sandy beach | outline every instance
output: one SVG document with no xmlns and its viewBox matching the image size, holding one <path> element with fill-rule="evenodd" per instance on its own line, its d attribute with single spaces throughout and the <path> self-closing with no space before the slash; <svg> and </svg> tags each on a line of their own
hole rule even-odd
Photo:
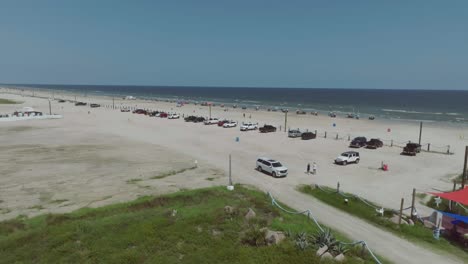
<svg viewBox="0 0 468 264">
<path fill-rule="evenodd" d="M 446 153 L 448 144 L 453 155 L 423 152 L 414 157 L 399 155 L 402 149 L 396 146 L 409 141 L 418 142 L 419 123 L 384 120 L 348 119 L 341 117 L 334 119 L 327 116 L 298 115 L 294 112 L 288 113 L 288 127 L 319 132 L 317 139 L 307 141 L 289 138 L 284 131 L 265 134 L 255 131 L 241 132 L 238 128 L 224 128 L 184 122 L 182 118 L 174 120 L 120 112 L 120 110 L 104 107 L 113 105 L 112 98 L 90 96 L 76 100 L 101 104 L 100 108 L 79 107 L 70 102 L 62 103 L 52 100 L 52 113 L 63 115 L 64 119 L 6 122 L 0 123 L 0 220 L 12 218 L 21 214 L 30 216 L 50 212 L 65 212 L 86 206 L 96 206 L 130 200 L 142 195 L 150 195 L 175 191 L 182 188 L 191 188 L 227 184 L 228 156 L 232 155 L 232 175 L 234 183 L 248 184 L 271 193 L 293 208 L 307 206 L 303 203 L 294 205 L 294 200 L 304 197 L 294 189 L 301 184 L 318 184 L 334 187 L 339 181 L 342 190 L 356 194 L 387 207 L 398 209 L 401 198 L 405 198 L 405 207 L 410 205 L 412 189 L 422 192 L 438 190 L 450 190 L 453 186 L 451 180 L 462 172 L 464 149 L 468 142 L 468 130 L 466 126 L 424 122 L 422 141 L 423 149 L 430 143 L 431 149 Z M 224 108 L 218 106 L 211 109 L 211 115 L 215 117 L 275 126 L 284 128 L 284 113 L 273 112 Z M 348 137 L 353 138 L 358 136 L 383 139 L 386 144 L 393 140 L 395 147 L 386 146 L 376 150 L 360 149 L 361 163 L 344 166 L 334 165 L 333 160 L 341 153 L 349 150 Z M 209 116 L 209 107 L 189 104 L 177 108 L 175 103 L 138 100 L 127 101 L 120 98 L 113 101 L 115 106 L 128 106 L 179 113 L 183 115 Z M 51 97 L 46 93 L 36 92 L 33 98 L 31 92 L 16 96 L 0 88 L 0 97 L 23 102 L 15 105 L 0 105 L 0 113 L 9 113 L 26 106 L 48 113 L 48 100 L 36 96 Z M 290 171 L 286 178 L 276 179 L 255 170 L 255 161 L 260 155 L 280 160 Z M 318 166 L 318 175 L 305 174 L 306 164 L 316 162 Z M 54 97 L 74 101 L 74 95 L 63 93 Z M 432 211 L 418 203 L 418 211 L 423 215 Z M 389 166 L 389 171 L 380 170 L 382 161 Z M 165 177 L 157 176 L 175 174 Z"/>
</svg>

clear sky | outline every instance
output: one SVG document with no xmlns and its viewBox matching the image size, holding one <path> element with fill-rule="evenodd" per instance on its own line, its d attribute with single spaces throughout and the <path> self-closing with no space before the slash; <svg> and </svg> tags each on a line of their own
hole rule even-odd
<svg viewBox="0 0 468 264">
<path fill-rule="evenodd" d="M 357 88 L 468 89 L 468 0 L 359 1 L 355 0 L 290 1 L 222 0 L 159 1 L 81 0 L 17 0 L 9 1 L 1 0 L 0 5 L 0 83 L 176 85 L 215 86 Z"/>
</svg>

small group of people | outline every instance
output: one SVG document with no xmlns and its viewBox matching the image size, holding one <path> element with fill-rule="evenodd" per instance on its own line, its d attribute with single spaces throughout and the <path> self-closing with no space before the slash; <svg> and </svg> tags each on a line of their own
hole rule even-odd
<svg viewBox="0 0 468 264">
<path fill-rule="evenodd" d="M 317 174 L 317 165 L 314 161 L 313 163 L 312 168 L 312 174 L 315 174 L 313 175 Z M 307 167 L 306 173 L 309 174 L 311 173 L 311 164 L 309 163 L 308 162 Z"/>
</svg>

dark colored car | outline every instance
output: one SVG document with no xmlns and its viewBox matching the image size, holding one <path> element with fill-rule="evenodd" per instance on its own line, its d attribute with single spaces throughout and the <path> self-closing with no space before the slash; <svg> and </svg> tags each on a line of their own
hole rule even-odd
<svg viewBox="0 0 468 264">
<path fill-rule="evenodd" d="M 88 104 L 84 102 L 77 102 L 76 101 L 75 106 L 85 106 Z"/>
<path fill-rule="evenodd" d="M 421 151 L 421 145 L 416 143 L 407 143 L 407 144 L 403 149 L 402 155 L 407 155 L 414 156 Z"/>
<path fill-rule="evenodd" d="M 196 119 L 192 122 L 199 123 L 201 122 L 202 124 L 205 120 L 205 118 L 203 117 L 196 117 Z"/>
<path fill-rule="evenodd" d="M 364 137 L 358 137 L 354 138 L 351 142 L 349 147 L 356 148 L 360 148 L 366 146 L 367 142 L 367 139 Z"/>
<path fill-rule="evenodd" d="M 58 100 L 59 103 L 65 103 L 66 101 L 62 99 Z"/>
<path fill-rule="evenodd" d="M 132 112 L 135 114 L 145 114 L 146 116 L 147 112 L 147 111 L 143 109 L 137 109 Z"/>
<path fill-rule="evenodd" d="M 161 112 L 159 116 L 161 118 L 167 118 L 168 116 L 168 114 L 164 112 Z"/>
<path fill-rule="evenodd" d="M 187 116 L 189 117 L 185 117 L 184 120 L 187 122 L 193 122 L 198 118 L 195 116 Z"/>
<path fill-rule="evenodd" d="M 230 121 L 228 120 L 221 120 L 216 124 L 221 127 L 225 124 L 223 123 L 226 123 Z"/>
<path fill-rule="evenodd" d="M 264 126 L 259 128 L 259 131 L 262 133 L 276 132 L 277 129 L 275 129 L 277 128 L 271 125 L 264 125 Z"/>
<path fill-rule="evenodd" d="M 371 149 L 376 149 L 382 147 L 383 147 L 383 142 L 379 139 L 370 139 L 366 144 L 366 148 Z"/>
<path fill-rule="evenodd" d="M 301 134 L 301 138 L 302 140 L 306 140 L 315 139 L 316 138 L 316 134 L 312 132 L 304 132 Z"/>
<path fill-rule="evenodd" d="M 90 104 L 91 109 L 92 108 L 95 108 L 100 107 L 100 104 Z"/>
</svg>

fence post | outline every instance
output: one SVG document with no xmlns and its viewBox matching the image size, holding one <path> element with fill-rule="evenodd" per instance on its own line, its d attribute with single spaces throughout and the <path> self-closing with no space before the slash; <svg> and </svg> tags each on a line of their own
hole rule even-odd
<svg viewBox="0 0 468 264">
<path fill-rule="evenodd" d="M 315 134 L 317 137 L 317 130 L 315 130 Z"/>
<path fill-rule="evenodd" d="M 450 154 L 450 145 L 448 145 L 447 148 L 447 154 Z"/>
<path fill-rule="evenodd" d="M 410 216 L 413 221 L 414 221 L 414 217 L 413 214 L 415 210 L 415 200 L 416 190 L 417 189 L 413 188 L 412 199 L 411 209 L 411 213 Z"/>
<path fill-rule="evenodd" d="M 401 204 L 400 208 L 399 217 L 398 224 L 401 225 L 402 215 L 403 210 L 404 198 L 401 199 Z"/>
<path fill-rule="evenodd" d="M 341 192 L 340 191 L 339 188 L 340 190 L 340 184 L 341 183 L 337 182 L 337 193 Z"/>
<path fill-rule="evenodd" d="M 350 135 L 348 135 L 348 141 L 350 141 Z"/>
<path fill-rule="evenodd" d="M 391 141 L 391 145 L 389 146 L 393 147 L 393 138 Z"/>
<path fill-rule="evenodd" d="M 430 152 L 430 143 L 428 143 L 428 146 L 427 151 Z"/>
<path fill-rule="evenodd" d="M 338 140 L 338 136 L 339 137 L 337 132 L 336 136 L 336 140 Z"/>
<path fill-rule="evenodd" d="M 327 132 L 325 130 L 325 134 L 324 138 L 327 138 Z"/>
</svg>

